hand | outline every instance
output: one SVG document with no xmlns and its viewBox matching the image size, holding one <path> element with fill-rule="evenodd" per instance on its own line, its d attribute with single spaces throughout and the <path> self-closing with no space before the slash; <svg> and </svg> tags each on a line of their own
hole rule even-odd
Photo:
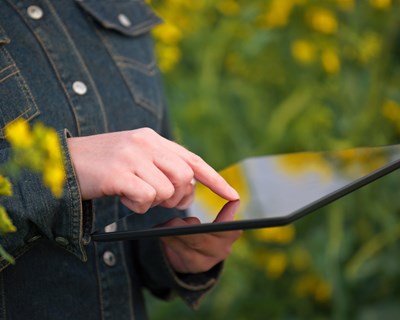
<svg viewBox="0 0 400 320">
<path fill-rule="evenodd" d="M 235 200 L 239 198 L 237 192 L 213 169 L 198 156 L 179 145 L 162 137 L 149 128 L 142 128 L 136 130 L 102 134 L 68 139 L 68 145 L 72 161 L 80 187 L 81 194 L 83 199 L 92 199 L 107 196 L 119 196 L 123 204 L 136 213 L 144 213 L 151 207 L 158 205 L 169 207 L 187 208 L 192 201 L 194 187 L 192 182 L 194 178 L 208 187 L 215 193 L 228 200 Z"/>
<path fill-rule="evenodd" d="M 233 243 L 240 237 L 242 231 L 224 231 L 224 232 L 178 236 L 162 237 L 162 241 L 167 258 L 175 271 L 183 273 L 197 273 L 207 271 L 220 262 L 224 260 L 230 255 Z M 239 204 L 239 201 L 227 203 L 218 215 L 214 222 L 232 221 L 237 208 Z M 201 223 L 196 217 L 188 217 L 186 218 L 175 218 L 162 225 L 165 226 L 183 226 Z"/>
</svg>

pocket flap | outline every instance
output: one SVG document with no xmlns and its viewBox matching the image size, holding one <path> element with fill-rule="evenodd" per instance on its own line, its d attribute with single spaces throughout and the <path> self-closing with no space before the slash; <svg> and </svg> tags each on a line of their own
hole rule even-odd
<svg viewBox="0 0 400 320">
<path fill-rule="evenodd" d="M 105 28 L 115 30 L 130 36 L 137 36 L 151 30 L 156 25 L 162 23 L 162 21 L 147 4 L 140 0 L 117 0 L 113 1 L 107 0 L 75 0 L 79 5 L 98 22 Z"/>
<path fill-rule="evenodd" d="M 0 25 L 0 44 L 6 44 L 10 43 L 10 37 L 9 39 L 5 32 Z"/>
</svg>

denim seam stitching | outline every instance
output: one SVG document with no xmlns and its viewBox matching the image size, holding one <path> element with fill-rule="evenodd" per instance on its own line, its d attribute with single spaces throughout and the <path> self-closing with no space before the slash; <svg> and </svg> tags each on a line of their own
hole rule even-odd
<svg viewBox="0 0 400 320">
<path fill-rule="evenodd" d="M 24 116 L 30 112 L 33 111 L 31 115 L 25 119 L 30 120 L 31 119 L 40 113 L 40 111 L 31 92 L 22 75 L 18 67 L 12 57 L 9 53 L 5 48 L 0 48 L 1 53 L 2 52 L 3 56 L 11 65 L 15 65 L 17 72 L 13 75 L 21 93 L 24 97 L 24 99 L 27 104 L 27 108 L 20 113 L 16 118 L 11 120 L 11 121 L 15 120 Z M 0 130 L 0 138 L 4 138 L 4 126 Z"/>
<path fill-rule="evenodd" d="M 75 192 L 72 189 L 71 182 L 73 185 L 74 181 L 75 175 L 69 174 L 66 181 L 66 186 L 68 190 L 69 201 L 67 202 L 68 210 L 71 214 L 69 226 L 69 233 L 72 237 L 73 242 L 78 248 L 79 246 L 79 251 L 72 246 L 67 246 L 66 249 L 71 252 L 75 254 L 80 255 L 84 261 L 88 260 L 84 249 L 82 246 L 81 241 L 83 228 L 82 225 L 82 215 L 83 217 L 82 202 L 76 206 L 73 205 Z M 73 169 L 72 164 L 67 156 L 65 160 L 68 167 Z M 80 199 L 80 191 L 78 195 Z"/>
<path fill-rule="evenodd" d="M 103 102 L 97 90 L 95 83 L 90 74 L 90 73 L 79 52 L 71 38 L 67 28 L 56 12 L 51 4 L 48 0 L 43 0 L 47 3 L 48 7 L 52 14 L 54 18 L 60 25 L 65 37 L 67 38 L 69 45 L 73 48 L 74 52 L 79 64 L 83 67 L 85 75 L 86 75 L 89 81 L 95 96 L 96 96 L 102 116 L 104 128 L 104 131 L 107 132 L 108 130 L 108 123 L 106 114 L 104 108 Z"/>
<path fill-rule="evenodd" d="M 95 30 L 108 52 L 111 58 L 114 62 L 120 72 L 121 76 L 127 87 L 134 101 L 136 102 L 145 109 L 155 115 L 158 121 L 160 121 L 161 116 L 159 112 L 156 111 L 154 106 L 146 101 L 142 102 L 142 99 L 138 101 L 138 96 L 137 91 L 133 86 L 129 85 L 129 82 L 128 82 L 124 73 L 119 67 L 117 62 L 115 59 L 114 50 L 110 47 L 112 47 L 107 39 L 101 33 L 101 31 L 96 28 L 95 29 Z"/>
<path fill-rule="evenodd" d="M 157 70 L 155 62 L 152 62 L 146 65 L 139 62 L 135 60 L 127 58 L 120 56 L 115 56 L 116 64 L 122 67 L 130 68 L 136 70 L 149 76 L 153 76 L 157 74 Z"/>
<path fill-rule="evenodd" d="M 15 71 L 13 73 L 9 74 L 3 78 L 0 79 L 0 83 L 4 82 L 4 81 L 13 76 L 19 73 L 19 70 Z"/>
<path fill-rule="evenodd" d="M 13 67 L 16 67 L 16 64 L 12 64 L 6 67 L 1 70 L 0 69 L 0 74 L 6 70 Z"/>
</svg>

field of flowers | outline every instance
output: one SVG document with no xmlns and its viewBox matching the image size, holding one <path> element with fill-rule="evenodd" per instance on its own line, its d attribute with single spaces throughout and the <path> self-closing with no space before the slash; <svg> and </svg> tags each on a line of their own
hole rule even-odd
<svg viewBox="0 0 400 320">
<path fill-rule="evenodd" d="M 204 158 L 218 169 L 250 156 L 313 150 L 331 150 L 351 147 L 395 144 L 400 142 L 400 0 L 151 0 L 152 5 L 166 22 L 154 30 L 157 53 L 164 80 L 177 140 Z M 395 319 L 400 312 L 400 174 L 393 175 L 357 192 L 290 226 L 247 232 L 234 248 L 233 256 L 226 263 L 226 269 L 218 287 L 205 299 L 197 312 L 193 312 L 181 302 L 166 303 L 150 300 L 151 314 L 153 319 L 295 319 Z"/>
</svg>

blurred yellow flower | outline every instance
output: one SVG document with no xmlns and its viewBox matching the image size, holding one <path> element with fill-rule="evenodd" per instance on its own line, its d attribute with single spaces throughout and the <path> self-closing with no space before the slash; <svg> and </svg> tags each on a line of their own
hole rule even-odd
<svg viewBox="0 0 400 320">
<path fill-rule="evenodd" d="M 333 34 L 337 32 L 338 28 L 338 21 L 334 13 L 328 9 L 322 8 L 312 8 L 306 13 L 306 17 L 307 21 L 312 28 L 317 31 L 326 34 Z"/>
<path fill-rule="evenodd" d="M 286 225 L 288 226 L 278 227 L 266 228 L 258 229 L 254 231 L 254 234 L 257 239 L 261 241 L 282 244 L 286 244 L 292 242 L 295 237 L 295 227 L 292 225 Z"/>
<path fill-rule="evenodd" d="M 217 8 L 220 12 L 226 16 L 233 16 L 239 13 L 240 11 L 240 5 L 234 0 L 222 0 L 217 3 Z"/>
<path fill-rule="evenodd" d="M 49 128 L 40 123 L 36 123 L 31 131 L 28 121 L 18 120 L 6 126 L 6 137 L 11 143 L 12 147 L 16 149 L 18 155 L 15 161 L 18 161 L 18 166 L 27 168 L 42 174 L 43 182 L 52 191 L 55 196 L 61 196 L 63 186 L 65 178 L 64 161 L 62 153 L 61 146 L 57 133 L 54 128 Z"/>
<path fill-rule="evenodd" d="M 264 24 L 268 27 L 285 27 L 288 23 L 289 17 L 296 2 L 292 0 L 272 0 L 268 8 L 266 13 L 262 16 L 262 20 Z"/>
<path fill-rule="evenodd" d="M 312 296 L 317 302 L 324 303 L 330 300 L 332 293 L 332 289 L 329 283 L 316 274 L 312 273 L 308 273 L 298 278 L 295 283 L 294 290 L 296 294 L 300 297 Z"/>
<path fill-rule="evenodd" d="M 16 227 L 13 224 L 6 211 L 3 206 L 0 206 L 0 234 L 2 234 L 16 231 Z"/>
<path fill-rule="evenodd" d="M 172 70 L 179 61 L 181 56 L 181 51 L 179 47 L 177 46 L 172 46 L 168 45 L 158 44 L 156 48 L 158 60 L 159 67 L 162 72 L 168 72 Z"/>
<path fill-rule="evenodd" d="M 293 57 L 299 62 L 303 64 L 308 64 L 314 61 L 315 60 L 316 50 L 315 46 L 312 42 L 305 40 L 297 40 L 292 43 L 291 50 Z"/>
<path fill-rule="evenodd" d="M 25 120 L 20 118 L 8 124 L 5 129 L 5 134 L 6 138 L 14 148 L 26 148 L 31 146 L 34 140 L 30 130 L 29 123 Z"/>
<path fill-rule="evenodd" d="M 290 256 L 291 260 L 291 264 L 292 264 L 294 269 L 298 271 L 303 271 L 309 268 L 311 264 L 311 259 L 310 255 L 308 251 L 301 247 L 296 247 L 293 251 Z"/>
<path fill-rule="evenodd" d="M 55 163 L 49 162 L 51 163 L 45 163 L 44 167 L 43 176 L 43 181 L 46 186 L 50 189 L 53 195 L 57 197 L 61 197 L 63 192 L 63 187 L 66 176 L 65 175 L 65 171 L 63 167 L 58 165 L 59 164 Z"/>
<path fill-rule="evenodd" d="M 347 11 L 352 11 L 354 8 L 355 4 L 355 0 L 336 0 L 337 3 L 340 9 Z"/>
<path fill-rule="evenodd" d="M 153 30 L 153 34 L 156 39 L 162 42 L 167 45 L 175 45 L 181 41 L 182 37 L 182 33 L 180 29 L 175 25 L 171 23 L 167 22 L 165 22 L 165 23 L 157 27 Z"/>
<path fill-rule="evenodd" d="M 400 104 L 392 100 L 388 100 L 384 102 L 382 109 L 383 115 L 389 120 L 390 120 L 395 123 L 400 123 Z"/>
<path fill-rule="evenodd" d="M 288 259 L 287 255 L 284 251 L 280 250 L 273 250 L 275 251 L 268 252 L 268 255 L 266 260 L 264 261 L 266 262 L 265 269 L 267 276 L 273 279 L 276 279 L 282 276 L 286 269 L 288 264 Z"/>
<path fill-rule="evenodd" d="M 379 55 L 382 46 L 382 42 L 381 37 L 380 35 L 374 32 L 367 32 L 363 37 L 359 46 L 359 58 L 362 62 L 366 64 Z"/>
<path fill-rule="evenodd" d="M 385 101 L 382 107 L 382 112 L 384 117 L 394 124 L 395 127 L 398 132 L 400 132 L 400 104 L 395 101 L 391 100 L 386 100 L 388 101 Z"/>
<path fill-rule="evenodd" d="M 8 178 L 4 177 L 5 176 L 0 175 L 0 196 L 11 196 L 13 193 L 12 189 L 12 185 Z"/>
<path fill-rule="evenodd" d="M 371 6 L 377 9 L 381 9 L 382 10 L 387 9 L 391 7 L 392 1 L 390 0 L 371 0 L 369 1 L 371 5 Z"/>
<path fill-rule="evenodd" d="M 61 148 L 59 138 L 56 131 L 52 128 L 47 128 L 47 129 L 43 138 L 44 143 L 43 147 L 44 149 L 47 153 L 50 160 L 56 162 L 61 162 L 60 165 L 62 165 L 63 161 Z"/>
<path fill-rule="evenodd" d="M 322 52 L 321 57 L 321 59 L 322 65 L 325 71 L 330 74 L 335 74 L 339 72 L 340 71 L 341 63 L 339 57 L 335 51 L 331 49 L 326 49 Z"/>
<path fill-rule="evenodd" d="M 329 283 L 322 279 L 318 279 L 314 287 L 314 299 L 318 302 L 323 303 L 327 302 L 331 299 L 332 293 L 332 289 Z"/>
</svg>

